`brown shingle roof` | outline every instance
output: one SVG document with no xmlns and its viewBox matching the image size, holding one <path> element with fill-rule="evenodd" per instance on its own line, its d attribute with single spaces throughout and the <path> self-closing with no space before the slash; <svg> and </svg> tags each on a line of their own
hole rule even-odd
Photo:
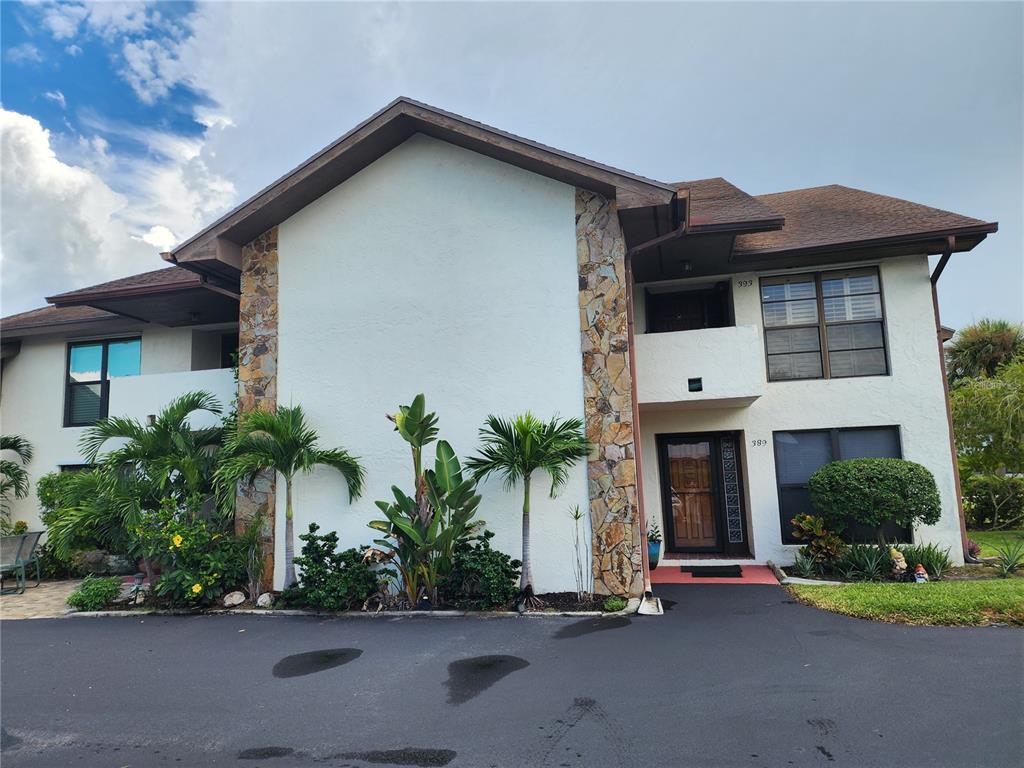
<svg viewBox="0 0 1024 768">
<path fill-rule="evenodd" d="M 59 307 L 49 306 L 16 314 L 0 319 L 0 332 L 5 334 L 25 329 L 60 325 L 65 324 L 115 319 L 117 315 L 87 306 Z"/>
<path fill-rule="evenodd" d="M 932 234 L 942 235 L 960 230 L 995 231 L 995 226 L 977 219 L 896 198 L 838 185 L 831 185 L 756 196 L 786 218 L 782 230 L 743 234 L 736 237 L 735 254 L 774 252 L 842 245 L 848 243 Z"/>
<path fill-rule="evenodd" d="M 723 178 L 717 177 L 708 179 L 679 182 L 675 185 L 679 191 L 688 190 L 690 203 L 689 230 L 693 232 L 710 229 L 746 229 L 754 227 L 776 228 L 782 224 L 783 217 L 769 205 L 741 190 Z"/>
<path fill-rule="evenodd" d="M 89 298 L 130 293 L 143 293 L 165 289 L 175 289 L 200 285 L 201 280 L 200 276 L 182 268 L 172 266 L 126 277 L 52 296 L 46 298 L 47 301 L 58 305 Z"/>
</svg>

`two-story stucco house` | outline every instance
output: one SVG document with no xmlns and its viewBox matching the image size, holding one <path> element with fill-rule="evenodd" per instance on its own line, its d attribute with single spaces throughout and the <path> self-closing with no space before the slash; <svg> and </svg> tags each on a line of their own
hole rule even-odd
<svg viewBox="0 0 1024 768">
<path fill-rule="evenodd" d="M 298 481 L 295 502 L 297 531 L 313 520 L 338 531 L 345 547 L 370 541 L 374 504 L 408 476 L 408 453 L 383 416 L 421 391 L 439 416 L 442 435 L 464 456 L 476 451 L 478 429 L 489 413 L 580 416 L 596 449 L 554 500 L 538 485 L 533 519 L 534 575 L 539 592 L 573 588 L 572 506 L 589 510 L 590 559 L 596 591 L 637 595 L 643 580 L 641 512 L 666 533 L 663 564 L 788 562 L 796 549 L 788 520 L 810 508 L 805 484 L 812 471 L 833 459 L 898 455 L 925 465 L 937 479 L 944 511 L 937 525 L 889 534 L 940 543 L 960 563 L 963 540 L 957 473 L 945 393 L 935 283 L 950 254 L 975 248 L 997 224 L 836 185 L 752 197 L 723 179 L 663 183 L 608 167 L 406 99 L 398 100 L 168 254 L 172 268 L 50 298 L 51 307 L 4 320 L 3 431 L 24 434 L 38 446 L 32 475 L 79 462 L 74 448 L 80 427 L 106 412 L 145 416 L 181 390 L 205 388 L 231 399 L 227 354 L 239 343 L 239 408 L 302 403 L 326 445 L 341 444 L 361 457 L 369 473 L 366 494 L 349 504 L 341 478 L 327 471 Z M 481 512 L 505 552 L 520 548 L 518 498 L 488 480 Z M 272 491 L 248 497 L 239 515 L 261 504 L 282 504 Z M 14 516 L 33 520 L 32 503 L 17 504 Z M 278 562 L 283 556 L 282 531 L 276 532 Z M 943 255 L 930 275 L 929 254 Z"/>
</svg>

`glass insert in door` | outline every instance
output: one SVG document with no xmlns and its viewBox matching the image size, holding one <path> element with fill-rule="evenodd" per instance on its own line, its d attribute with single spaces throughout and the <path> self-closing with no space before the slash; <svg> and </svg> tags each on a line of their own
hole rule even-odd
<svg viewBox="0 0 1024 768">
<path fill-rule="evenodd" d="M 673 549 L 707 548 L 714 547 L 717 542 L 712 444 L 708 441 L 671 443 L 667 446 L 667 454 L 673 522 Z"/>
</svg>

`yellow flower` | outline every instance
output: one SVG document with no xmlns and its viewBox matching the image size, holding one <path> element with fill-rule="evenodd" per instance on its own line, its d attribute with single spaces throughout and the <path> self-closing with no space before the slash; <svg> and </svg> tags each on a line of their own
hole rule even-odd
<svg viewBox="0 0 1024 768">
<path fill-rule="evenodd" d="M 197 583 L 193 585 L 191 589 L 193 594 L 198 594 L 202 591 L 202 587 L 201 584 Z"/>
<path fill-rule="evenodd" d="M 183 537 L 180 535 L 175 535 L 172 539 L 173 543 L 175 547 L 180 547 L 183 542 Z"/>
</svg>

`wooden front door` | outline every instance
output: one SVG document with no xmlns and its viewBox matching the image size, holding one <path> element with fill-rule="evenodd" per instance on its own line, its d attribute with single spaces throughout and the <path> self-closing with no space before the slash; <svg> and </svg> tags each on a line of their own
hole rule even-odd
<svg viewBox="0 0 1024 768">
<path fill-rule="evenodd" d="M 715 489 L 714 451 L 711 440 L 689 440 L 680 439 L 667 443 L 666 459 L 672 520 L 670 549 L 696 551 L 713 549 L 718 545 L 717 518 L 717 495 Z"/>
</svg>

